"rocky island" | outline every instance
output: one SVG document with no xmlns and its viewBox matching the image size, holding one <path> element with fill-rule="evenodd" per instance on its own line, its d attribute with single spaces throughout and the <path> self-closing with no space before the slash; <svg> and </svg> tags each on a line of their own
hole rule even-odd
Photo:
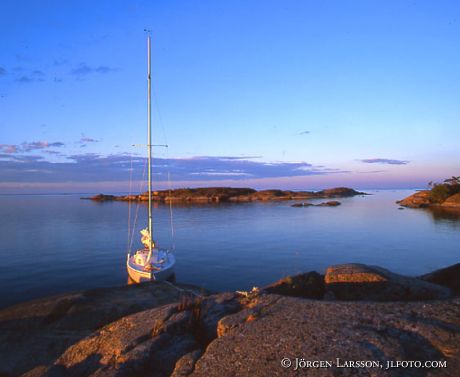
<svg viewBox="0 0 460 377">
<path fill-rule="evenodd" d="M 213 187 L 207 188 L 189 188 L 169 190 L 155 191 L 152 198 L 155 202 L 164 203 L 172 202 L 187 203 L 210 203 L 231 202 L 236 203 L 241 202 L 264 201 L 287 200 L 306 200 L 311 199 L 334 198 L 349 197 L 357 195 L 367 195 L 366 193 L 360 192 L 350 188 L 341 187 L 316 191 L 296 191 L 272 189 L 273 190 L 262 190 L 258 191 L 254 189 L 248 188 Z M 143 193 L 139 195 L 133 195 L 119 196 L 100 194 L 87 198 L 81 198 L 97 201 L 148 201 L 148 193 Z"/>
<path fill-rule="evenodd" d="M 414 376 L 457 376 L 460 369 L 460 263 L 416 278 L 403 276 L 379 267 L 360 264 L 342 264 L 328 267 L 325 274 L 310 272 L 284 278 L 266 287 L 246 292 L 206 293 L 192 287 L 163 282 L 152 282 L 115 288 L 96 289 L 37 300 L 0 310 L 0 375 L 29 377 L 92 376 L 96 377 L 189 376 L 217 377 L 236 376 Z M 439 368 L 395 367 L 396 362 L 441 362 Z M 299 358 L 310 362 L 310 367 L 300 367 Z M 355 366 L 357 361 L 371 361 L 373 365 Z M 324 368 L 317 367 L 320 360 L 326 364 Z"/>
<path fill-rule="evenodd" d="M 460 177 L 452 177 L 439 184 L 433 183 L 430 184 L 431 188 L 430 190 L 422 190 L 404 199 L 397 202 L 400 206 L 411 208 L 435 208 L 456 209 L 460 210 Z"/>
</svg>

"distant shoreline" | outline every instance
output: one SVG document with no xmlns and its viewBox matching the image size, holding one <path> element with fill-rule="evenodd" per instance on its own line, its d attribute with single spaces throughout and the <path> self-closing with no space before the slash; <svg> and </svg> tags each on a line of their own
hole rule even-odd
<svg viewBox="0 0 460 377">
<path fill-rule="evenodd" d="M 187 203 L 214 203 L 229 202 L 238 203 L 258 201 L 274 201 L 297 200 L 336 198 L 350 197 L 360 195 L 370 195 L 350 188 L 342 187 L 317 191 L 297 191 L 273 189 L 271 190 L 257 190 L 250 188 L 212 187 L 204 188 L 189 188 L 157 191 L 153 192 L 152 199 L 154 202 L 161 203 L 178 202 Z M 148 201 L 148 193 L 143 193 L 138 195 L 123 195 L 119 196 L 113 195 L 100 194 L 90 197 L 82 197 L 81 199 L 97 201 L 101 202 L 106 201 Z"/>
<path fill-rule="evenodd" d="M 0 197 L 5 196 L 85 196 L 90 197 L 96 195 L 100 193 L 100 191 L 82 191 L 80 192 L 0 192 Z M 425 188 L 416 187 L 406 188 L 401 188 L 398 187 L 394 188 L 377 188 L 355 189 L 358 191 L 364 190 L 366 192 L 377 192 L 400 191 L 422 191 L 427 189 Z M 106 195 L 123 196 L 130 195 L 129 191 L 112 191 Z M 302 189 L 298 189 L 284 190 L 287 191 L 299 192 L 304 191 L 316 191 L 320 189 L 312 188 L 307 190 Z M 261 191 L 266 189 L 261 189 Z"/>
</svg>

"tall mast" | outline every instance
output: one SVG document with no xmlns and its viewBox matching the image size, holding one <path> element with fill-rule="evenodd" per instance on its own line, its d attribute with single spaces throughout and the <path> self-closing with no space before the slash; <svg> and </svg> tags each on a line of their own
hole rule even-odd
<svg viewBox="0 0 460 377">
<path fill-rule="evenodd" d="M 151 256 L 152 250 L 153 235 L 152 222 L 152 166 L 151 162 L 152 152 L 152 146 L 151 123 L 151 41 L 150 32 L 148 32 L 147 44 L 148 50 L 148 228 L 150 237 L 149 248 L 149 252 L 148 259 L 149 261 Z"/>
</svg>

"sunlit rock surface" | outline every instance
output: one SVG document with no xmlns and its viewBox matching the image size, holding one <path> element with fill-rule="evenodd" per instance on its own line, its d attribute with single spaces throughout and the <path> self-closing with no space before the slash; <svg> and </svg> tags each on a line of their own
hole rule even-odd
<svg viewBox="0 0 460 377">
<path fill-rule="evenodd" d="M 456 209 L 460 209 L 460 193 L 454 194 L 450 196 L 446 199 L 440 203 L 434 202 L 432 198 L 429 190 L 424 190 L 411 195 L 402 200 L 397 202 L 401 206 L 412 208 L 426 208 L 430 207 L 437 208 Z"/>
<path fill-rule="evenodd" d="M 446 199 L 441 205 L 443 207 L 452 208 L 456 208 L 460 209 L 460 193 L 456 193 L 458 194 L 455 194 Z"/>
<path fill-rule="evenodd" d="M 443 299 L 451 296 L 450 289 L 418 279 L 397 274 L 377 266 L 370 266 L 362 264 L 343 264 L 341 265 L 331 266 L 327 269 L 325 277 L 326 289 L 333 293 L 334 297 L 341 300 L 362 300 L 391 301 L 402 300 L 406 301 L 417 300 L 422 300 Z"/>
<path fill-rule="evenodd" d="M 103 326 L 125 316 L 148 309 L 179 301 L 183 296 L 188 294 L 189 287 L 176 286 L 166 282 L 162 283 L 153 282 L 119 287 L 97 289 L 71 294 L 66 294 L 24 303 L 0 310 L 0 376 L 19 375 L 34 368 L 50 365 L 69 347 L 92 333 Z"/>
<path fill-rule="evenodd" d="M 432 203 L 430 196 L 430 191 L 428 190 L 423 190 L 409 196 L 402 200 L 397 202 L 400 205 L 405 207 L 414 208 L 424 208 L 429 207 Z"/>
<path fill-rule="evenodd" d="M 249 292 L 223 293 L 207 295 L 192 287 L 155 282 L 116 288 L 100 289 L 48 298 L 10 307 L 0 311 L 0 375 L 37 377 L 92 376 L 136 377 L 149 376 L 204 376 L 209 377 L 246 376 L 457 376 L 460 369 L 460 298 L 445 287 L 422 280 L 434 281 L 451 287 L 458 265 L 418 278 L 405 277 L 374 266 L 350 264 L 330 267 L 325 276 L 312 272 L 285 278 L 267 287 Z M 387 360 L 447 361 L 447 368 L 431 369 L 385 369 Z M 358 281 L 358 294 L 363 301 L 349 301 L 336 290 L 331 289 L 331 285 Z M 338 368 L 337 359 L 341 363 L 352 360 L 370 360 L 381 363 L 382 368 Z M 332 367 L 295 370 L 296 358 L 314 361 L 329 361 Z M 364 286 L 389 281 L 405 294 L 396 295 L 391 289 L 376 292 L 369 288 L 359 291 Z M 292 368 L 283 368 L 280 361 L 288 357 L 292 363 Z M 378 302 L 384 294 L 399 301 Z M 411 301 L 415 292 L 422 301 Z M 445 293 L 452 297 L 439 299 Z"/>
<path fill-rule="evenodd" d="M 274 295 L 265 295 L 252 300 L 251 307 L 219 321 L 220 336 L 210 344 L 190 375 L 195 377 L 266 376 L 399 376 L 456 376 L 460 366 L 460 299 L 437 302 L 384 303 L 366 302 L 337 302 L 317 301 Z M 448 368 L 432 370 L 414 369 L 401 369 L 385 370 L 387 360 L 447 360 Z M 380 361 L 383 368 L 336 368 L 337 357 L 343 360 L 367 360 Z M 333 368 L 311 368 L 294 371 L 296 357 L 312 361 L 332 361 Z M 293 363 L 290 369 L 280 367 L 283 358 L 289 358 Z"/>
</svg>

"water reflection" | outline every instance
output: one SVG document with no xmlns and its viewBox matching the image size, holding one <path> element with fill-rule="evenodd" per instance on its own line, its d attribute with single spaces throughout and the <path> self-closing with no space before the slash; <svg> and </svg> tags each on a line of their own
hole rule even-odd
<svg viewBox="0 0 460 377">
<path fill-rule="evenodd" d="M 128 275 L 127 278 L 127 285 L 139 284 L 139 283 L 135 281 Z M 174 273 L 172 276 L 167 279 L 168 282 L 175 283 L 177 282 L 176 278 L 176 274 Z"/>
<path fill-rule="evenodd" d="M 432 219 L 436 222 L 444 223 L 449 224 L 456 228 L 459 227 L 460 229 L 460 209 L 446 208 L 431 208 L 426 211 L 430 214 Z"/>
</svg>

